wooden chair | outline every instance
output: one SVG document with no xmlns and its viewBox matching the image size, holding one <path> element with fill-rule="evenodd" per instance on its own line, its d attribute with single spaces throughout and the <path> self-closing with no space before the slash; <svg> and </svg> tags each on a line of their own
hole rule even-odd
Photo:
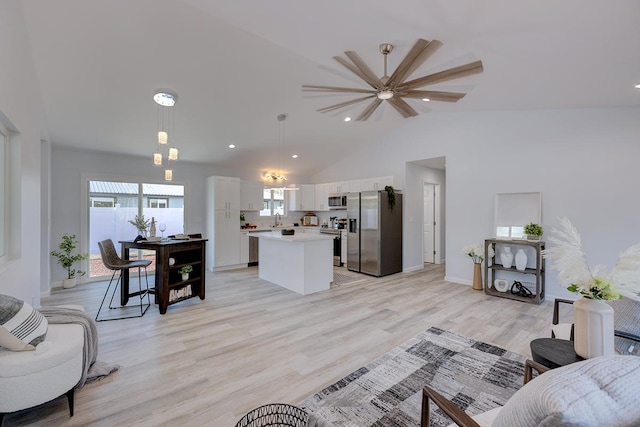
<svg viewBox="0 0 640 427">
<path fill-rule="evenodd" d="M 607 301 L 614 309 L 614 324 L 615 346 L 617 353 L 625 355 L 640 355 L 640 329 L 640 303 L 627 298 L 620 300 Z M 574 301 L 559 298 L 554 300 L 554 307 L 551 330 L 551 337 L 573 341 L 574 337 L 573 323 L 561 322 L 561 304 L 572 305 Z"/>
<path fill-rule="evenodd" d="M 633 425 L 640 425 L 640 407 L 637 403 L 637 396 L 640 391 L 640 358 L 619 355 L 592 358 L 549 370 L 532 361 L 527 361 L 527 368 L 534 369 L 544 373 L 529 381 L 508 399 L 505 405 L 471 417 L 438 392 L 427 386 L 423 390 L 423 397 L 421 427 L 429 427 L 429 402 L 432 401 L 459 426 L 467 427 L 503 427 L 543 425 L 605 425 L 609 427 L 619 427 Z"/>
<path fill-rule="evenodd" d="M 117 320 L 136 317 L 142 317 L 150 306 L 150 292 L 147 273 L 147 267 L 151 264 L 151 260 L 125 260 L 119 257 L 111 239 L 107 239 L 98 243 L 103 263 L 109 269 L 114 271 L 110 280 L 95 318 L 96 321 Z M 134 306 L 116 307 L 112 306 L 113 301 L 118 285 L 121 285 L 122 269 L 138 268 L 138 274 L 139 290 L 128 295 L 131 296 L 138 296 L 140 300 L 139 304 Z M 140 314 L 127 315 L 119 317 L 113 317 L 99 318 L 104 303 L 117 272 L 121 272 L 114 287 L 109 304 L 109 309 L 116 309 L 128 307 L 140 307 Z M 144 268 L 145 273 L 146 289 L 142 289 L 141 276 L 141 269 Z M 147 297 L 147 304 L 142 303 L 145 296 Z"/>
<path fill-rule="evenodd" d="M 456 425 L 463 427 L 481 427 L 484 425 L 491 425 L 491 422 L 495 417 L 502 407 L 498 407 L 477 416 L 472 417 L 466 413 L 452 402 L 429 386 L 423 387 L 421 427 L 429 427 L 430 408 L 429 401 L 433 401 Z M 532 360 L 527 359 L 525 363 L 525 367 L 524 384 L 527 384 L 534 377 L 533 373 L 534 369 L 538 374 L 542 374 L 550 369 Z"/>
</svg>

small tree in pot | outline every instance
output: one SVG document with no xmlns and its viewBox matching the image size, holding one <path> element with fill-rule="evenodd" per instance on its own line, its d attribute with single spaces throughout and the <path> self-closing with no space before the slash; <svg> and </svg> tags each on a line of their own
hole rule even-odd
<svg viewBox="0 0 640 427">
<path fill-rule="evenodd" d="M 89 254 L 78 254 L 72 255 L 72 252 L 75 250 L 78 243 L 76 240 L 76 236 L 65 233 L 62 237 L 62 240 L 58 246 L 59 250 L 55 250 L 51 252 L 51 255 L 57 258 L 60 265 L 67 270 L 67 278 L 63 280 L 63 288 L 70 288 L 76 285 L 76 276 L 82 276 L 87 273 L 83 271 L 74 269 L 72 267 L 75 263 L 88 258 Z"/>
<path fill-rule="evenodd" d="M 181 267 L 179 271 L 182 276 L 182 280 L 188 280 L 189 276 L 189 273 L 193 271 L 193 267 L 190 265 L 185 265 Z"/>
</svg>

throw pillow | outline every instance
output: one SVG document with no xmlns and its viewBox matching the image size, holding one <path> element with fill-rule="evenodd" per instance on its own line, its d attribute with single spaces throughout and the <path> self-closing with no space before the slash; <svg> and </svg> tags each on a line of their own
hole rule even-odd
<svg viewBox="0 0 640 427">
<path fill-rule="evenodd" d="M 640 357 L 615 355 L 598 357 L 551 370 L 537 377 L 518 390 L 506 403 L 496 418 L 491 427 L 509 426 L 606 426 L 610 427 L 640 425 L 640 406 L 637 401 L 640 390 Z"/>
<path fill-rule="evenodd" d="M 0 346 L 8 349 L 14 351 L 35 350 L 35 346 L 44 340 L 48 329 L 48 323 L 45 317 L 39 312 L 22 300 L 6 295 L 0 294 Z"/>
</svg>

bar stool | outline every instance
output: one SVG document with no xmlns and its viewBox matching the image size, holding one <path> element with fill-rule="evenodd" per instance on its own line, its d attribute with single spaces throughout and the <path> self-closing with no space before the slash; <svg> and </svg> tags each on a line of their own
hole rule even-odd
<svg viewBox="0 0 640 427">
<path fill-rule="evenodd" d="M 103 263 L 108 269 L 113 270 L 112 276 L 104 295 L 97 314 L 95 320 L 100 321 L 115 320 L 138 317 L 142 317 L 150 306 L 149 287 L 147 273 L 147 267 L 151 264 L 151 260 L 124 260 L 118 256 L 113 243 L 111 239 L 101 241 L 97 243 L 100 250 Z M 119 284 L 121 285 L 122 269 L 138 268 L 138 273 L 139 291 L 134 292 L 129 294 L 129 296 L 139 296 L 140 300 L 140 305 L 116 307 L 112 306 L 114 297 Z M 109 309 L 118 309 L 140 307 L 140 314 L 130 315 L 118 317 L 99 318 L 103 305 L 108 294 L 114 278 L 117 272 L 121 272 L 114 287 L 109 304 Z M 141 268 L 144 268 L 145 273 L 146 289 L 142 289 L 141 276 L 140 278 Z M 142 303 L 145 296 L 147 297 L 147 304 Z"/>
</svg>

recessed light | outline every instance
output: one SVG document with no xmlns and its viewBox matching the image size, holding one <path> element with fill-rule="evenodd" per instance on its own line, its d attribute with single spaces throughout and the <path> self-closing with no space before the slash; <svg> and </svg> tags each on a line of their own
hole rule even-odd
<svg viewBox="0 0 640 427">
<path fill-rule="evenodd" d="M 430 100 L 429 98 L 423 98 L 422 101 L 427 102 L 431 101 Z"/>
<path fill-rule="evenodd" d="M 237 147 L 233 144 L 230 144 L 228 147 L 232 149 Z"/>
<path fill-rule="evenodd" d="M 640 89 L 640 83 L 638 84 L 637 85 L 636 83 L 635 88 Z"/>
<path fill-rule="evenodd" d="M 346 117 L 345 116 L 344 121 L 347 122 L 351 121 L 351 117 Z"/>
<path fill-rule="evenodd" d="M 298 155 L 297 154 L 293 154 L 292 157 L 293 158 L 298 158 Z"/>
</svg>

